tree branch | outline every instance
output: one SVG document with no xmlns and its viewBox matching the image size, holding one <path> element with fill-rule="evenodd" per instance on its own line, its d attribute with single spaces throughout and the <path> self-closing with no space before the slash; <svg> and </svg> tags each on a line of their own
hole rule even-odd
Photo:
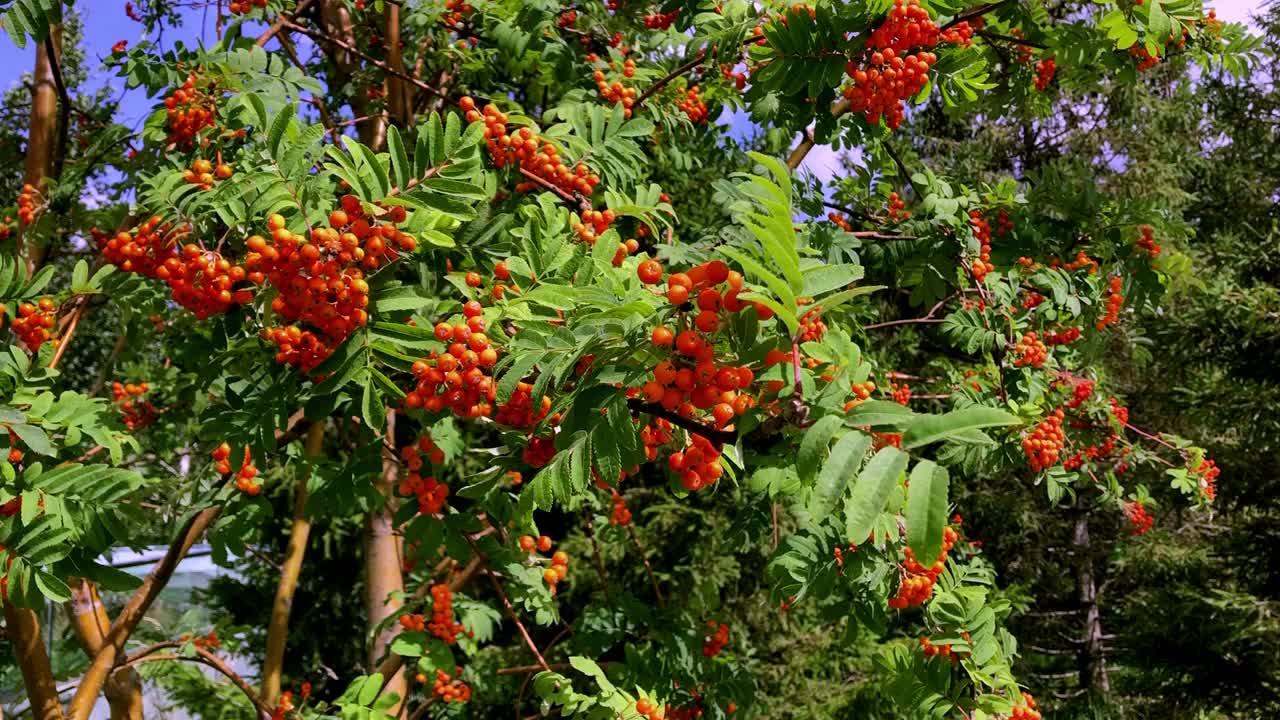
<svg viewBox="0 0 1280 720">
<path fill-rule="evenodd" d="M 683 63 L 645 90 L 637 99 L 633 106 L 633 111 L 639 109 L 647 99 L 663 89 L 673 80 L 699 66 L 704 62 L 706 54 L 705 48 L 701 48 L 693 59 Z"/>
<path fill-rule="evenodd" d="M 48 56 L 54 82 L 59 98 L 59 108 L 57 148 L 53 160 L 51 175 L 54 179 L 59 179 L 65 162 L 70 131 L 70 117 L 72 106 L 61 68 L 59 55 L 54 45 L 52 34 L 45 37 L 44 44 L 45 50 Z"/>
<path fill-rule="evenodd" d="M 716 429 L 667 410 L 659 404 L 645 402 L 637 398 L 632 398 L 627 401 L 628 408 L 634 413 L 640 412 L 664 419 L 679 427 L 719 444 L 734 444 L 738 437 L 736 432 Z"/>
<path fill-rule="evenodd" d="M 87 720 L 97 699 L 128 638 L 171 577 L 178 564 L 215 518 L 221 508 L 211 507 L 194 514 L 186 523 L 170 546 L 164 557 L 154 568 L 121 611 L 105 637 L 103 646 L 95 655 L 69 705 L 68 714 L 71 720 Z"/>
</svg>

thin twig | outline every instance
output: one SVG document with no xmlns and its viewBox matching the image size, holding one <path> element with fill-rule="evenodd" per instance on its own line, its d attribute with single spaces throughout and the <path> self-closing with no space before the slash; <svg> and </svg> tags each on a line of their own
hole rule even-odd
<svg viewBox="0 0 1280 720">
<path fill-rule="evenodd" d="M 484 570 L 500 599 L 507 614 L 514 623 L 526 645 L 534 656 L 539 666 L 546 670 L 550 670 L 549 666 L 517 614 L 511 601 L 489 565 L 487 558 L 470 536 L 464 534 L 464 537 L 474 552 L 482 561 Z"/>
<path fill-rule="evenodd" d="M 599 543 L 594 530 L 594 522 L 589 509 L 584 513 L 585 519 L 585 524 L 584 531 L 590 540 L 592 545 L 593 555 L 597 570 L 600 576 L 602 586 L 605 597 L 607 603 L 612 604 L 607 574 L 600 550 Z"/>
<path fill-rule="evenodd" d="M 632 541 L 640 555 L 647 574 L 652 586 L 659 607 L 665 607 L 665 603 L 646 551 L 639 539 L 632 525 L 627 525 L 627 531 Z"/>
<path fill-rule="evenodd" d="M 347 42 L 318 31 L 308 28 L 285 18 L 283 26 L 306 35 L 319 42 L 329 42 L 363 59 L 367 62 L 389 74 L 409 82 L 417 88 L 428 92 L 440 97 L 447 97 L 445 93 L 413 76 L 398 70 Z"/>
</svg>

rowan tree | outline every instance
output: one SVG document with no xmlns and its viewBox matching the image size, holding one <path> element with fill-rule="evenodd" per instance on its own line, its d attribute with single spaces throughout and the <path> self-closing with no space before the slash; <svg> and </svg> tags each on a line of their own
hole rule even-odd
<svg viewBox="0 0 1280 720">
<path fill-rule="evenodd" d="M 321 0 L 215 2 L 219 40 L 208 47 L 117 44 L 105 62 L 122 84 L 147 90 L 156 108 L 139 132 L 115 123 L 109 107 L 75 133 L 59 1 L 14 0 L 3 17 L 13 42 L 38 46 L 23 182 L 0 258 L 0 293 L 12 342 L 0 357 L 0 497 L 5 625 L 35 718 L 84 720 L 101 694 L 117 717 L 141 716 L 139 667 L 185 662 L 208 666 L 256 717 L 389 717 L 534 711 L 595 718 L 789 716 L 763 689 L 789 685 L 758 658 L 817 635 L 882 685 L 851 700 L 899 717 L 1039 718 L 1036 691 L 1014 673 L 1021 646 L 1004 624 L 1017 606 L 950 500 L 996 477 L 1034 489 L 1046 512 L 1101 512 L 1145 534 L 1159 505 L 1205 514 L 1217 497 L 1218 464 L 1192 442 L 1150 427 L 1117 396 L 1100 351 L 1186 271 L 1186 225 L 1151 192 L 1110 193 L 1089 165 L 1024 161 L 1004 177 L 959 166 L 937 173 L 910 153 L 917 109 L 932 97 L 946 117 L 1049 124 L 1076 111 L 1069 95 L 1132 85 L 1170 61 L 1242 75 L 1258 60 L 1258 41 L 1194 3 L 1104 3 L 1056 14 L 1037 3 L 886 2 L 767 5 L 746 2 L 589 5 Z M 264 630 L 245 636 L 143 622 L 182 557 L 201 539 L 229 566 L 273 546 L 287 524 Z M 321 541 L 359 541 L 332 592 L 360 591 L 360 624 L 327 628 L 361 646 L 324 680 L 289 640 L 307 610 L 296 594 Z M 66 603 L 88 664 L 64 702 L 41 640 L 38 607 Z M 64 371 L 84 327 L 114 312 L 120 339 L 96 364 L 101 381 Z M 829 185 L 795 174 L 816 145 L 860 149 L 863 165 Z M 142 544 L 158 533 L 170 550 L 140 583 L 101 563 L 104 551 Z M 106 167 L 122 176 L 129 200 L 95 207 L 86 184 Z M 151 32 L 172 24 L 177 3 L 129 4 L 128 14 Z M 729 109 L 770 130 L 760 138 L 731 140 L 716 119 Z M 259 678 L 244 678 L 227 663 L 227 646 L 261 649 Z M 123 594 L 120 608 L 98 600 L 99 587 Z M 81 255 L 62 274 L 49 256 Z"/>
</svg>

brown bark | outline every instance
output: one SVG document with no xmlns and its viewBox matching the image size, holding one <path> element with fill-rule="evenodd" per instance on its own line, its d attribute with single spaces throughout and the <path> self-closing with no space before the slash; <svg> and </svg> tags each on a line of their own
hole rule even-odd
<svg viewBox="0 0 1280 720">
<path fill-rule="evenodd" d="M 308 498 L 307 486 L 309 473 L 304 473 L 296 483 L 291 533 L 275 595 L 268 631 L 265 656 L 262 670 L 261 697 L 269 705 L 274 705 L 280 692 L 282 670 L 293 598 L 296 591 L 312 524 L 305 514 L 305 508 Z M 306 457 L 313 460 L 321 455 L 325 423 L 320 419 L 311 425 L 306 438 L 305 451 Z"/>
<path fill-rule="evenodd" d="M 1077 589 L 1079 602 L 1085 618 L 1081 649 L 1079 655 L 1079 682 L 1082 690 L 1107 693 L 1110 689 L 1103 648 L 1103 633 L 1097 601 L 1097 586 L 1090 546 L 1090 539 L 1087 513 L 1082 513 L 1075 521 L 1073 532 L 1073 543 L 1076 555 Z"/>
<path fill-rule="evenodd" d="M 413 106 L 412 87 L 401 78 L 390 74 L 386 78 L 386 87 L 388 107 L 393 122 L 403 128 L 413 125 L 412 110 Z M 387 55 L 386 60 L 388 65 L 400 74 L 405 74 L 401 18 L 401 7 L 393 2 L 385 5 L 385 39 Z"/>
<path fill-rule="evenodd" d="M 398 613 L 402 605 L 400 597 L 404 589 L 399 538 L 394 525 L 394 505 L 391 500 L 397 476 L 398 464 L 392 451 L 384 449 L 382 473 L 376 484 L 376 488 L 386 501 L 382 507 L 371 512 L 366 518 L 364 539 L 367 625 L 371 629 Z M 388 627 L 374 637 L 369 650 L 368 664 L 373 668 L 387 653 L 390 642 L 396 631 L 394 627 Z M 405 674 L 401 668 L 388 681 L 386 687 L 401 698 L 387 713 L 393 715 L 399 714 L 407 689 Z M 385 437 L 394 445 L 396 417 L 394 410 L 387 410 Z"/>
<path fill-rule="evenodd" d="M 39 188 L 43 180 L 51 174 L 53 168 L 58 128 L 58 92 L 53 67 L 49 53 L 51 47 L 56 54 L 61 54 L 61 27 L 56 25 L 50 28 L 50 42 L 37 44 L 28 137 L 26 150 L 24 182 Z M 28 271 L 32 273 L 42 264 L 45 253 L 45 247 L 34 243 L 24 243 L 24 228 L 20 226 L 16 242 L 17 253 L 21 257 L 25 255 Z"/>
<path fill-rule="evenodd" d="M 3 605 L 7 636 L 20 669 L 29 699 L 31 715 L 34 720 L 62 720 L 64 716 L 52 673 L 50 662 L 42 638 L 38 619 L 35 611 L 15 606 L 6 601 Z"/>
<path fill-rule="evenodd" d="M 122 610 L 105 635 L 101 646 L 81 680 L 69 706 L 68 715 L 71 720 L 87 720 L 98 697 L 122 653 L 124 644 L 168 581 L 179 563 L 217 515 L 219 508 L 209 508 L 198 513 L 191 518 L 170 547 L 165 556 L 148 575 Z"/>
<path fill-rule="evenodd" d="M 359 125 L 357 130 L 360 142 L 376 150 L 381 147 L 385 137 L 385 121 L 381 113 L 371 117 L 369 100 L 361 88 L 354 88 L 349 102 L 356 118 L 369 118 Z M 341 0 L 323 0 L 319 11 L 324 33 L 354 48 L 354 25 L 346 3 Z M 336 66 L 338 77 L 333 78 L 330 87 L 339 87 L 347 82 L 360 68 L 356 54 L 332 42 L 320 41 Z"/>
<path fill-rule="evenodd" d="M 70 578 L 69 583 L 74 597 L 64 605 L 79 644 L 91 660 L 102 646 L 111 623 L 96 586 L 93 582 L 80 578 Z M 144 711 L 141 678 L 135 669 L 126 666 L 115 671 L 108 680 L 103 689 L 109 706 L 111 720 L 141 720 Z"/>
<path fill-rule="evenodd" d="M 811 133 L 806 131 L 805 137 L 797 147 L 788 155 L 787 165 L 789 169 L 796 170 L 800 165 L 816 143 Z M 838 118 L 850 110 L 850 104 L 846 99 L 841 99 L 832 106 L 832 116 Z"/>
</svg>

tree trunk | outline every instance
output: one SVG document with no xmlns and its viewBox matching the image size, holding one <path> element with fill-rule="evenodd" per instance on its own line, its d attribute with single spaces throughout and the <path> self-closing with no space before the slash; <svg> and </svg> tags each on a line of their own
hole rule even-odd
<svg viewBox="0 0 1280 720">
<path fill-rule="evenodd" d="M 55 53 L 61 54 L 61 26 L 55 25 L 50 28 L 50 43 L 36 43 L 36 60 L 34 69 L 30 119 L 25 161 L 25 183 L 40 188 L 41 183 L 52 171 L 58 126 L 58 95 L 48 48 L 52 46 Z M 24 244 L 23 229 L 20 225 L 16 245 L 19 257 L 25 256 L 28 270 L 31 274 L 42 265 L 45 253 L 45 247 L 30 241 Z"/>
<path fill-rule="evenodd" d="M 350 98 L 350 104 L 355 117 L 364 119 L 357 122 L 357 132 L 361 142 L 373 149 L 378 150 L 385 139 L 385 121 L 381 114 L 371 118 L 371 104 L 362 89 L 354 88 Z M 350 13 L 344 0 L 325 0 L 320 7 L 324 33 L 355 47 L 354 26 Z M 342 48 L 330 43 L 328 53 L 336 67 L 338 74 L 330 85 L 331 89 L 341 87 L 359 70 L 358 57 Z"/>
<path fill-rule="evenodd" d="M 388 74 L 386 78 L 386 86 L 388 105 L 392 121 L 402 128 L 413 125 L 412 111 L 413 101 L 411 85 L 402 78 Z M 386 63 L 397 72 L 404 73 L 403 49 L 401 19 L 401 7 L 394 3 L 387 3 L 385 7 L 385 25 Z"/>
<path fill-rule="evenodd" d="M 303 473 L 296 483 L 291 533 L 274 600 L 269 626 L 262 674 L 261 695 L 264 702 L 274 706 L 280 692 L 283 661 L 288 633 L 292 602 L 297 586 L 312 524 L 305 514 L 305 508 L 308 498 L 307 486 L 309 473 Z M 325 423 L 323 419 L 315 422 L 310 426 L 306 439 L 305 453 L 308 460 L 315 460 L 322 452 Z"/>
<path fill-rule="evenodd" d="M 1079 656 L 1079 680 L 1081 689 L 1091 692 L 1106 693 L 1110 690 L 1103 648 L 1103 633 L 1097 601 L 1096 577 L 1090 547 L 1090 538 L 1087 512 L 1082 512 L 1075 522 L 1073 533 L 1073 543 L 1076 553 L 1077 589 L 1079 602 L 1085 616 L 1081 650 Z"/>
<path fill-rule="evenodd" d="M 393 497 L 398 467 L 393 451 L 384 449 L 382 474 L 375 486 L 386 502 L 367 516 L 365 528 L 365 561 L 367 626 L 371 631 L 385 619 L 398 613 L 402 605 L 400 597 L 404 589 L 399 537 L 395 530 Z M 370 645 L 368 661 L 369 667 L 376 667 L 387 651 L 395 631 L 395 627 L 388 627 L 374 637 Z M 406 694 L 407 684 L 404 672 L 400 669 L 386 684 L 387 691 L 396 693 L 402 699 L 385 712 L 393 716 L 398 714 Z M 385 437 L 394 445 L 395 431 L 395 410 L 387 410 Z"/>
<path fill-rule="evenodd" d="M 64 716 L 52 673 L 50 662 L 41 634 L 38 618 L 35 611 L 15 606 L 5 600 L 3 606 L 7 636 L 20 669 L 30 703 L 30 712 L 34 720 L 62 720 Z"/>
<path fill-rule="evenodd" d="M 82 578 L 69 578 L 73 596 L 65 605 L 71 625 L 82 648 L 90 660 L 101 648 L 111 623 L 95 584 Z M 142 720 L 144 712 L 141 677 L 133 667 L 119 669 L 108 679 L 103 689 L 109 705 L 111 720 Z"/>
</svg>

